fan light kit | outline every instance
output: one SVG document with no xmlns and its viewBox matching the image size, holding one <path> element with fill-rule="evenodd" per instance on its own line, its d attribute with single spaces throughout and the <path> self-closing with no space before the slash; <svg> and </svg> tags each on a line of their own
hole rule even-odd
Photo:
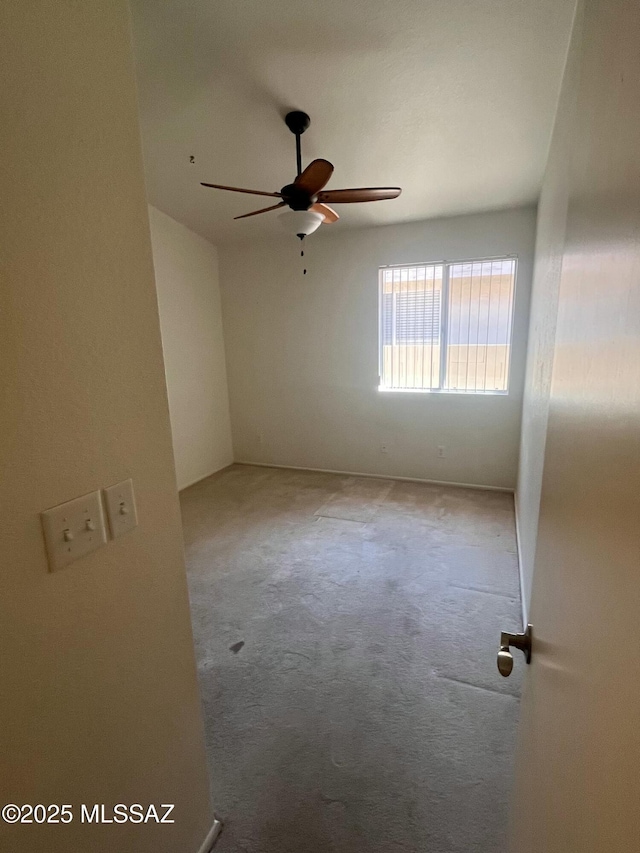
<svg viewBox="0 0 640 853">
<path fill-rule="evenodd" d="M 323 214 L 317 211 L 311 209 L 306 211 L 301 211 L 291 210 L 281 214 L 278 217 L 279 222 L 291 233 L 296 235 L 301 239 L 317 230 L 323 222 L 324 218 Z"/>
<path fill-rule="evenodd" d="M 337 212 L 328 204 L 369 202 L 396 198 L 402 193 L 399 187 L 364 188 L 324 190 L 335 168 L 325 159 L 315 159 L 303 171 L 301 152 L 301 135 L 309 128 L 310 118 L 306 113 L 299 111 L 291 111 L 284 118 L 289 129 L 296 137 L 297 176 L 294 182 L 285 186 L 278 192 L 265 192 L 202 182 L 202 186 L 243 193 L 278 198 L 278 202 L 268 207 L 235 217 L 241 219 L 289 206 L 290 210 L 279 217 L 283 226 L 301 239 L 317 230 L 321 224 L 331 224 L 339 219 Z"/>
</svg>

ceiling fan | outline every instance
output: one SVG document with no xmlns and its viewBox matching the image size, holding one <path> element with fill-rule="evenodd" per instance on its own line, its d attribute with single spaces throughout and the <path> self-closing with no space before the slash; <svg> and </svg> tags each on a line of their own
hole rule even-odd
<svg viewBox="0 0 640 853">
<path fill-rule="evenodd" d="M 396 198 L 402 193 L 399 187 L 355 188 L 328 190 L 324 189 L 334 170 L 333 164 L 324 159 L 314 159 L 303 171 L 301 152 L 301 136 L 309 126 L 310 118 L 306 113 L 299 111 L 290 111 L 285 118 L 285 122 L 296 138 L 297 175 L 293 183 L 285 185 L 279 192 L 267 192 L 202 182 L 202 186 L 231 191 L 277 198 L 281 200 L 277 204 L 235 217 L 234 219 L 246 218 L 288 206 L 291 210 L 280 217 L 285 225 L 292 227 L 301 239 L 314 231 L 323 223 L 329 224 L 338 221 L 339 215 L 329 204 L 369 202 Z"/>
</svg>

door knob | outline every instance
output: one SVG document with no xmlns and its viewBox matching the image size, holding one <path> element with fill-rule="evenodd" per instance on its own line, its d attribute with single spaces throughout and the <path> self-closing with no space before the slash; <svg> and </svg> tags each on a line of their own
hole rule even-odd
<svg viewBox="0 0 640 853">
<path fill-rule="evenodd" d="M 520 649 L 524 654 L 527 665 L 531 662 L 532 639 L 532 626 L 528 624 L 525 633 L 516 633 L 502 632 L 500 642 L 497 658 L 497 664 L 499 672 L 503 677 L 507 677 L 511 674 L 513 667 L 513 657 L 510 650 L 510 646 Z"/>
</svg>

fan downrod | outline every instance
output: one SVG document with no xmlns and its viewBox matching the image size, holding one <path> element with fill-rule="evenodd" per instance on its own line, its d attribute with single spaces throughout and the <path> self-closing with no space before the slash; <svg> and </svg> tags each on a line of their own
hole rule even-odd
<svg viewBox="0 0 640 853">
<path fill-rule="evenodd" d="M 302 169 L 301 141 L 301 136 L 309 126 L 310 122 L 310 117 L 305 113 L 301 111 L 290 111 L 285 117 L 285 121 L 289 129 L 296 136 L 296 150 L 297 176 L 300 176 Z"/>
</svg>

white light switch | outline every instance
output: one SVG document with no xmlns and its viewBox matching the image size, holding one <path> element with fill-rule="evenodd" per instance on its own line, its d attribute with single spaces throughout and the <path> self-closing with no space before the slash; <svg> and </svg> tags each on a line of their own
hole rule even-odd
<svg viewBox="0 0 640 853">
<path fill-rule="evenodd" d="M 107 513 L 111 534 L 114 539 L 137 527 L 138 522 L 134 496 L 132 480 L 129 479 L 104 489 Z"/>
<path fill-rule="evenodd" d="M 50 570 L 54 571 L 60 569 L 106 544 L 107 540 L 105 523 L 102 507 L 100 492 L 96 491 L 45 511 L 41 516 Z"/>
</svg>

